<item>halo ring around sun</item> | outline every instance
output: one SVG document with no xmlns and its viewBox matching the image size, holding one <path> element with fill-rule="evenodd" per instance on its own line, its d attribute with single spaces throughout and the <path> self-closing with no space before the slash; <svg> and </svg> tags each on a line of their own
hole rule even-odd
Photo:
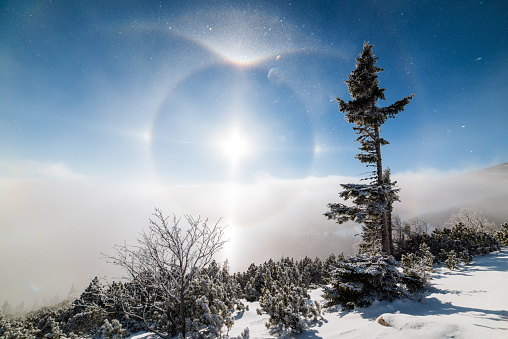
<svg viewBox="0 0 508 339">
<path fill-rule="evenodd" d="M 301 53 L 326 54 L 333 58 L 343 58 L 343 56 L 325 48 L 316 48 L 304 49 L 299 46 L 280 44 L 272 44 L 253 56 L 239 57 L 239 53 L 230 56 L 232 48 L 221 48 L 219 43 L 186 34 L 182 30 L 165 31 L 168 37 L 190 44 L 192 50 L 199 49 L 208 56 L 196 58 L 195 67 L 176 70 L 181 75 L 166 83 L 168 90 L 155 113 L 147 137 L 151 161 L 154 171 L 162 184 L 183 183 L 188 184 L 234 180 L 252 182 L 261 176 L 265 181 L 271 177 L 280 178 L 304 178 L 308 175 L 312 167 L 317 147 L 313 127 L 309 115 L 308 100 L 301 97 L 303 93 L 295 89 L 295 84 L 277 76 L 274 71 L 279 59 L 289 56 L 293 58 Z M 210 110 L 215 118 L 226 117 L 239 124 L 241 130 L 255 136 L 252 141 L 256 143 L 261 139 L 266 142 L 257 145 L 262 147 L 256 153 L 271 153 L 271 157 L 265 157 L 264 162 L 259 159 L 245 159 L 239 167 L 237 177 L 214 176 L 209 174 L 227 172 L 224 168 L 224 160 L 206 161 L 191 166 L 190 154 L 199 154 L 209 160 L 216 152 L 203 147 L 209 140 L 187 139 L 181 131 L 192 130 L 192 135 L 205 135 L 217 119 L 210 119 Z M 196 105 L 196 101 L 202 100 L 206 101 L 210 96 L 209 88 L 218 88 L 228 82 L 227 78 L 221 80 L 218 75 L 222 70 L 231 75 L 235 85 L 224 88 L 215 95 L 215 99 L 222 97 L 226 102 L 217 102 Z M 184 201 L 171 194 L 170 200 L 179 206 L 180 210 L 187 211 Z M 210 76 L 205 87 L 196 86 L 196 81 Z M 283 211 L 284 207 L 262 217 L 266 219 Z M 282 110 L 274 109 L 276 105 L 287 107 Z M 155 31 L 160 33 L 163 27 L 155 27 Z M 173 119 L 168 119 L 169 112 L 173 112 Z M 271 132 L 277 139 L 267 137 Z M 200 107 L 202 115 L 196 114 Z M 299 172 L 290 170 L 299 167 Z M 278 119 L 272 119 L 282 112 Z M 224 125 L 225 130 L 232 125 Z M 193 152 L 201 148 L 201 153 Z M 257 110 L 252 109 L 257 103 Z M 287 201 L 286 206 L 292 202 Z"/>
<path fill-rule="evenodd" d="M 228 163 L 214 146 L 212 141 L 214 137 L 226 134 L 232 125 L 240 126 L 241 131 L 247 134 L 255 150 L 255 156 L 246 158 L 238 167 L 238 173 L 234 179 L 240 182 L 253 183 L 260 177 L 291 178 L 302 178 L 307 176 L 311 169 L 314 157 L 314 132 L 305 107 L 293 90 L 288 85 L 271 82 L 268 76 L 269 69 L 258 67 L 241 68 L 236 65 L 215 64 L 198 70 L 184 78 L 171 88 L 162 102 L 153 120 L 150 135 L 150 150 L 151 162 L 160 182 L 164 184 L 195 184 L 229 182 L 234 178 L 229 177 Z M 184 202 L 178 202 L 178 197 L 171 197 L 171 200 L 185 210 Z M 271 216 L 259 216 L 266 219 Z M 282 212 L 278 209 L 274 214 Z"/>
<path fill-rule="evenodd" d="M 243 181 L 250 181 L 260 174 L 277 177 L 305 177 L 312 166 L 314 148 L 314 133 L 305 107 L 291 88 L 283 84 L 271 82 L 267 75 L 269 70 L 259 67 L 239 68 L 233 65 L 215 64 L 199 70 L 185 77 L 170 90 L 162 102 L 151 124 L 150 136 L 150 149 L 152 162 L 155 166 L 162 182 L 183 182 L 194 183 L 228 181 L 227 177 L 221 175 L 224 163 L 217 154 L 204 154 L 212 151 L 212 137 L 226 133 L 232 125 L 239 125 L 252 142 L 256 143 L 256 151 L 262 159 L 251 160 L 249 174 L 245 168 Z M 192 152 L 196 152 L 208 162 L 207 174 L 200 169 L 195 170 L 189 168 L 183 169 L 180 175 L 172 178 L 167 174 L 178 172 L 177 163 L 172 161 L 179 156 L 190 161 L 192 157 Z M 163 166 L 173 166 L 172 171 L 164 170 Z M 168 155 L 167 162 L 160 158 Z M 262 164 L 270 160 L 273 164 Z M 193 179 L 192 174 L 197 174 Z"/>
</svg>

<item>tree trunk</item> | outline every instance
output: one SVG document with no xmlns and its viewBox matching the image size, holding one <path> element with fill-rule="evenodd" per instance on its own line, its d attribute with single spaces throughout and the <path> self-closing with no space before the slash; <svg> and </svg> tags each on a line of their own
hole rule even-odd
<svg viewBox="0 0 508 339">
<path fill-rule="evenodd" d="M 391 255 L 390 247 L 390 242 L 388 224 L 386 209 L 386 203 L 384 195 L 380 195 L 380 204 L 382 204 L 384 208 L 382 215 L 382 228 L 381 232 L 382 238 L 382 252 L 388 255 Z M 382 167 L 381 146 L 379 134 L 379 127 L 377 124 L 374 129 L 375 137 L 375 144 L 377 159 L 376 165 L 377 167 L 377 181 L 380 188 L 383 184 L 383 171 Z"/>
<path fill-rule="evenodd" d="M 180 293 L 180 317 L 181 331 L 183 338 L 185 338 L 186 332 L 185 312 L 184 296 L 184 292 L 183 287 Z"/>
<path fill-rule="evenodd" d="M 388 233 L 388 239 L 390 251 L 391 256 L 392 255 L 394 254 L 393 235 L 392 215 L 392 207 L 391 202 L 387 213 Z"/>
<path fill-rule="evenodd" d="M 386 211 L 384 211 L 382 215 L 382 249 L 383 253 L 388 254 L 386 255 L 391 255 L 388 226 L 387 215 Z"/>
<path fill-rule="evenodd" d="M 168 321 L 167 326 L 167 332 L 171 335 L 169 336 L 174 337 L 177 333 L 176 334 L 177 326 L 176 322 L 173 318 L 171 314 L 171 307 L 170 298 L 168 298 L 167 302 L 167 306 L 166 313 Z"/>
</svg>

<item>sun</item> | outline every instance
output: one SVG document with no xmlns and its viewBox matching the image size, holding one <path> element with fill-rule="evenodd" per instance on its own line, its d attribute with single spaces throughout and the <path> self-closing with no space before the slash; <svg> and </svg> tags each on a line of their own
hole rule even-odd
<svg viewBox="0 0 508 339">
<path fill-rule="evenodd" d="M 220 145 L 221 152 L 224 157 L 229 160 L 230 166 L 235 168 L 239 165 L 240 161 L 248 156 L 252 154 L 252 146 L 248 137 L 237 127 L 233 127 L 225 137 L 220 141 Z"/>
</svg>

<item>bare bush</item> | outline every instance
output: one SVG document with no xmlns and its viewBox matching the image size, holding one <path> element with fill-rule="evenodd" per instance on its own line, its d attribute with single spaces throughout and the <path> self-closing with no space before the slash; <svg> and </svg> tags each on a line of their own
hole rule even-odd
<svg viewBox="0 0 508 339">
<path fill-rule="evenodd" d="M 113 263 L 120 266 L 127 271 L 131 293 L 116 296 L 121 299 L 124 312 L 128 315 L 142 321 L 148 330 L 164 338 L 169 338 L 175 335 L 176 329 L 185 337 L 186 330 L 185 303 L 185 296 L 191 284 L 197 277 L 202 269 L 212 261 L 214 256 L 224 245 L 227 240 L 223 240 L 224 228 L 219 226 L 220 220 L 212 226 L 207 225 L 209 221 L 187 215 L 183 215 L 189 226 L 185 231 L 180 226 L 180 219 L 175 216 L 171 218 L 165 217 L 159 209 L 155 209 L 147 232 L 142 232 L 137 245 L 130 246 L 126 244 L 115 246 L 116 254 L 111 256 L 105 255 Z M 176 317 L 174 311 L 176 305 L 179 311 Z M 161 322 L 166 326 L 161 331 Z"/>
</svg>

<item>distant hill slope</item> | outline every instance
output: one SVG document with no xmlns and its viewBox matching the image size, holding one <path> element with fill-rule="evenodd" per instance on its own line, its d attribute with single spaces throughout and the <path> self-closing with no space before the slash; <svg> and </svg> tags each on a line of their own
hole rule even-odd
<svg viewBox="0 0 508 339">
<path fill-rule="evenodd" d="M 473 203 L 461 205 L 461 206 L 451 208 L 438 212 L 425 214 L 418 217 L 420 219 L 434 226 L 440 226 L 446 223 L 452 214 L 458 213 L 461 209 L 466 208 L 482 211 L 485 217 L 489 220 L 499 225 L 505 222 L 508 222 L 508 195 L 496 197 Z"/>
<path fill-rule="evenodd" d="M 464 184 L 464 194 L 472 194 L 471 198 L 472 202 L 461 204 L 439 211 L 425 214 L 418 216 L 418 218 L 425 221 L 434 226 L 441 226 L 445 224 L 452 214 L 456 213 L 461 209 L 466 208 L 478 210 L 482 211 L 485 217 L 491 221 L 499 225 L 508 221 L 508 163 L 504 163 L 492 167 L 460 175 L 456 179 Z"/>
<path fill-rule="evenodd" d="M 507 177 L 508 179 L 508 161 L 507 163 L 503 163 L 495 166 L 484 169 L 469 173 L 465 174 L 465 176 L 472 175 L 485 175 L 490 176 Z"/>
</svg>

